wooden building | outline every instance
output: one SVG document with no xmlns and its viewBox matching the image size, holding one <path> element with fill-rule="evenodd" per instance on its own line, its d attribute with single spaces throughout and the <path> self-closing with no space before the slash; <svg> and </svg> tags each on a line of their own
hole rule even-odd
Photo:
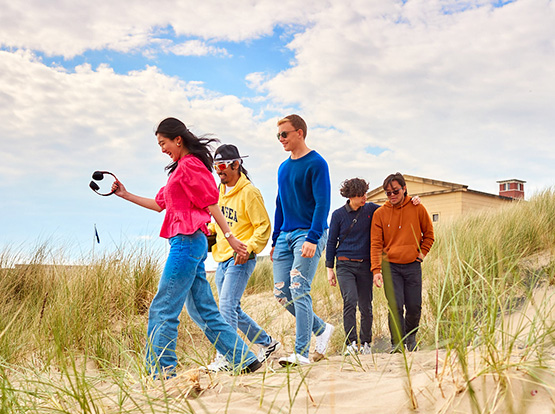
<svg viewBox="0 0 555 414">
<path fill-rule="evenodd" d="M 412 196 L 419 195 L 434 223 L 445 221 L 474 211 L 497 208 L 511 202 L 524 199 L 524 181 L 515 179 L 499 181 L 500 194 L 496 195 L 470 189 L 465 185 L 403 174 L 406 182 L 408 194 Z M 381 186 L 367 192 L 367 200 L 381 205 L 388 200 Z"/>
</svg>

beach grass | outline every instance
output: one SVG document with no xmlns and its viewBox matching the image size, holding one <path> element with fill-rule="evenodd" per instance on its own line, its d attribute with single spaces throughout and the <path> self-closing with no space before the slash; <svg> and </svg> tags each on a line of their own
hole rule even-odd
<svg viewBox="0 0 555 414">
<path fill-rule="evenodd" d="M 178 379 L 153 383 L 146 374 L 143 363 L 148 305 L 156 291 L 159 276 L 165 259 L 160 253 L 143 248 L 119 248 L 114 254 L 84 259 L 80 265 L 67 266 L 60 247 L 42 243 L 30 254 L 11 247 L 0 254 L 0 413 L 43 413 L 211 412 L 210 406 L 202 406 L 202 394 L 194 407 L 188 402 L 192 395 L 198 395 L 199 382 L 184 374 L 210 361 L 215 350 L 184 312 L 181 319 L 177 349 L 180 365 Z M 530 412 L 527 403 L 511 391 L 516 377 L 525 376 L 529 388 L 553 387 L 552 377 L 555 342 L 554 307 L 550 288 L 555 285 L 555 192 L 550 188 L 525 202 L 517 202 L 501 209 L 469 215 L 435 227 L 436 242 L 423 264 L 424 303 L 418 340 L 421 351 L 436 352 L 435 386 L 443 392 L 456 384 L 454 401 L 466 398 L 468 410 L 477 413 L 510 412 L 519 413 Z M 243 308 L 289 349 L 294 339 L 294 319 L 279 306 L 273 297 L 272 265 L 269 258 L 260 258 L 243 301 Z M 252 375 L 259 381 L 259 407 L 267 412 L 289 412 L 300 405 L 299 393 L 311 394 L 310 371 L 300 369 Z M 340 356 L 344 349 L 341 296 L 338 288 L 329 287 L 322 259 L 313 283 L 312 296 L 315 313 L 336 326 L 329 352 Z M 375 344 L 388 342 L 387 305 L 383 292 L 375 288 L 373 307 Z M 403 356 L 407 408 L 417 409 L 423 398 L 413 380 L 416 373 L 412 357 L 407 351 Z M 226 396 L 228 408 L 235 392 L 245 390 L 240 377 L 234 377 Z M 341 357 L 354 370 L 367 370 L 362 359 Z M 287 393 L 285 407 L 276 403 L 278 393 Z M 271 385 L 270 378 L 283 377 L 280 386 Z M 484 392 L 484 385 L 491 382 L 490 392 Z M 210 388 L 219 380 L 214 380 L 203 387 Z M 375 352 L 386 351 L 375 345 Z"/>
</svg>

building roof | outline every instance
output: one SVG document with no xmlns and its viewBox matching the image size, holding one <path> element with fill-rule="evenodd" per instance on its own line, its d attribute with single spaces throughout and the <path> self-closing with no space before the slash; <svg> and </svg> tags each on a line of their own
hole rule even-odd
<svg viewBox="0 0 555 414">
<path fill-rule="evenodd" d="M 514 182 L 521 183 L 525 183 L 527 182 L 522 180 L 516 179 L 508 179 L 506 180 L 501 180 L 496 182 L 499 183 L 510 183 Z"/>
</svg>

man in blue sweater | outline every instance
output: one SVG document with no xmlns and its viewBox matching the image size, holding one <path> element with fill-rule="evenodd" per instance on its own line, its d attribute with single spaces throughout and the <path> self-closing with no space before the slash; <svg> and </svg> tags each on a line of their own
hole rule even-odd
<svg viewBox="0 0 555 414">
<path fill-rule="evenodd" d="M 328 165 L 324 159 L 315 151 L 307 147 L 305 140 L 307 133 L 306 122 L 298 115 L 290 115 L 278 121 L 278 138 L 284 149 L 292 155 L 280 165 L 278 172 L 278 187 L 271 255 L 273 263 L 274 283 L 274 294 L 277 299 L 296 319 L 296 333 L 295 352 L 278 360 L 282 366 L 290 365 L 309 364 L 309 349 L 312 332 L 316 335 L 316 342 L 314 360 L 317 361 L 323 358 L 334 328 L 331 324 L 326 323 L 313 312 L 312 301 L 310 294 L 311 286 L 321 254 L 325 247 L 327 239 L 327 218 L 330 208 L 331 188 Z"/>
<path fill-rule="evenodd" d="M 359 177 L 343 181 L 339 194 L 348 199 L 345 205 L 333 212 L 330 224 L 329 235 L 326 251 L 326 266 L 328 273 L 328 281 L 331 286 L 335 286 L 339 282 L 343 303 L 343 320 L 346 337 L 346 354 L 371 354 L 373 312 L 372 311 L 372 291 L 373 277 L 370 268 L 370 233 L 372 218 L 379 205 L 372 203 L 366 203 L 366 193 L 368 189 L 368 183 Z M 358 337 L 356 316 L 357 304 L 361 315 L 360 328 L 360 343 Z M 337 278 L 334 272 L 334 265 L 336 266 Z"/>
</svg>

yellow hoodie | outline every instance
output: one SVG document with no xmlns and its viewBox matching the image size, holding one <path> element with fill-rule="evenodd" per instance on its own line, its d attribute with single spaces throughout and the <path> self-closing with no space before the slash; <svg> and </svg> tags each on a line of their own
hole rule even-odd
<svg viewBox="0 0 555 414">
<path fill-rule="evenodd" d="M 266 245 L 271 234 L 271 223 L 260 192 L 242 172 L 239 179 L 233 188 L 225 195 L 226 185 L 220 185 L 220 191 L 218 204 L 234 236 L 247 245 L 247 250 L 256 254 L 260 253 Z M 216 262 L 222 262 L 230 259 L 233 255 L 233 250 L 225 238 L 221 229 L 213 222 L 208 226 L 211 233 L 217 232 L 217 242 L 212 248 L 212 253 L 213 257 Z"/>
<path fill-rule="evenodd" d="M 372 218 L 371 235 L 371 269 L 373 273 L 381 272 L 382 258 L 392 263 L 403 264 L 414 262 L 421 251 L 426 257 L 434 241 L 433 226 L 429 215 L 423 205 L 414 206 L 411 201 L 411 197 L 406 196 L 400 206 L 394 206 L 388 201 L 381 207 L 376 210 Z"/>
</svg>

